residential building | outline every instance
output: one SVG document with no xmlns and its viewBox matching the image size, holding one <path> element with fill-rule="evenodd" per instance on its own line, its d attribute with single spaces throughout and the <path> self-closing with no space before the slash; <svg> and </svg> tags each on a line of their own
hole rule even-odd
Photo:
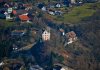
<svg viewBox="0 0 100 70">
<path fill-rule="evenodd" d="M 6 20 L 12 19 L 9 13 L 6 12 L 4 13 L 6 17 Z"/>
<path fill-rule="evenodd" d="M 45 30 L 42 35 L 42 39 L 45 41 L 50 40 L 50 32 L 46 30 Z"/>
<path fill-rule="evenodd" d="M 70 44 L 77 40 L 77 37 L 75 32 L 74 31 L 70 31 L 72 32 L 69 32 L 66 34 L 68 39 L 68 43 L 66 44 Z"/>
<path fill-rule="evenodd" d="M 18 14 L 17 13 L 16 10 L 13 10 L 12 13 L 14 15 Z"/>
<path fill-rule="evenodd" d="M 29 22 L 30 19 L 27 14 L 23 14 L 18 16 L 21 22 Z"/>
<path fill-rule="evenodd" d="M 56 7 L 59 8 L 61 7 L 61 4 L 57 3 L 59 4 L 56 4 Z"/>
<path fill-rule="evenodd" d="M 12 8 L 8 8 L 8 13 L 12 13 L 13 9 Z"/>
<path fill-rule="evenodd" d="M 75 70 L 71 68 L 66 66 L 67 67 L 63 67 L 59 70 Z"/>
<path fill-rule="evenodd" d="M 48 13 L 51 15 L 55 15 L 55 11 L 51 9 L 47 11 L 49 12 Z"/>
<path fill-rule="evenodd" d="M 40 9 L 42 9 L 42 11 L 46 11 L 46 7 L 44 6 Z"/>
<path fill-rule="evenodd" d="M 76 0 L 71 0 L 71 4 L 76 4 Z"/>
</svg>

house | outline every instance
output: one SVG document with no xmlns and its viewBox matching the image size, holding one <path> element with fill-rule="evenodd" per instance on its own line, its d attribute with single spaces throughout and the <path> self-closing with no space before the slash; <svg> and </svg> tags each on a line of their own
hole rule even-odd
<svg viewBox="0 0 100 70">
<path fill-rule="evenodd" d="M 6 20 L 12 19 L 9 13 L 6 12 L 4 13 L 6 17 Z"/>
<path fill-rule="evenodd" d="M 58 8 L 62 7 L 61 6 L 61 4 L 57 3 L 56 6 Z"/>
<path fill-rule="evenodd" d="M 63 66 L 60 70 L 75 70 L 71 68 L 66 66 L 67 67 Z"/>
<path fill-rule="evenodd" d="M 70 0 L 71 2 L 71 4 L 76 4 L 76 0 Z"/>
<path fill-rule="evenodd" d="M 49 11 L 48 9 L 48 13 L 51 15 L 55 15 L 55 11 L 50 9 Z"/>
<path fill-rule="evenodd" d="M 0 68 L 3 64 L 4 66 L 4 62 L 1 62 L 0 64 Z"/>
<path fill-rule="evenodd" d="M 72 32 L 69 32 L 66 34 L 68 39 L 68 43 L 66 44 L 70 44 L 77 40 L 77 37 L 75 32 L 74 31 L 70 31 Z"/>
<path fill-rule="evenodd" d="M 46 11 L 46 7 L 44 5 L 41 9 L 42 11 Z"/>
<path fill-rule="evenodd" d="M 12 8 L 8 8 L 8 12 L 7 10 L 8 13 L 12 13 L 13 8 L 12 10 Z"/>
<path fill-rule="evenodd" d="M 13 15 L 16 15 L 17 13 L 16 9 L 15 11 L 14 9 L 12 12 Z"/>
<path fill-rule="evenodd" d="M 21 14 L 23 15 L 19 15 L 18 18 L 19 18 L 21 22 L 29 22 L 30 19 L 27 14 Z"/>
<path fill-rule="evenodd" d="M 42 33 L 42 39 L 45 41 L 50 40 L 50 32 L 46 30 Z"/>
</svg>

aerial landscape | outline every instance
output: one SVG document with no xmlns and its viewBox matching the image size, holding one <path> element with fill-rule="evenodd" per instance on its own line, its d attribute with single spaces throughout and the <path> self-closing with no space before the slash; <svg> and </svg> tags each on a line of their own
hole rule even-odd
<svg viewBox="0 0 100 70">
<path fill-rule="evenodd" d="M 100 70 L 100 0 L 0 0 L 0 70 Z"/>
</svg>

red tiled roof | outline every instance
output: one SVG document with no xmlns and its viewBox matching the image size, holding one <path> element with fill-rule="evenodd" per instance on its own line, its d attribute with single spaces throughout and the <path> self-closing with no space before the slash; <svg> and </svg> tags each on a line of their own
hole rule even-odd
<svg viewBox="0 0 100 70">
<path fill-rule="evenodd" d="M 16 10 L 13 10 L 13 13 L 14 15 L 17 14 Z"/>
<path fill-rule="evenodd" d="M 72 32 L 68 32 L 67 34 L 69 38 L 73 38 L 77 36 L 76 35 L 74 31 L 70 31 Z"/>
<path fill-rule="evenodd" d="M 19 15 L 20 20 L 25 21 L 29 20 L 29 17 L 26 15 Z"/>
</svg>

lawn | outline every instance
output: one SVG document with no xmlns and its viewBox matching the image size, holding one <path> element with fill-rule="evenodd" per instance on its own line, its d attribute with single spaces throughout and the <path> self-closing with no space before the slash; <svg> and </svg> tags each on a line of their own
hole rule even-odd
<svg viewBox="0 0 100 70">
<path fill-rule="evenodd" d="M 81 6 L 76 6 L 71 8 L 67 8 L 70 9 L 69 13 L 66 13 L 65 11 L 64 15 L 60 16 L 54 16 L 50 15 L 54 22 L 60 23 L 64 22 L 65 23 L 78 23 L 82 21 L 82 19 L 87 18 L 93 15 L 96 11 L 94 8 L 96 7 L 100 8 L 99 5 L 100 7 L 100 3 L 87 3 Z"/>
<path fill-rule="evenodd" d="M 72 11 L 68 13 L 70 14 L 65 14 L 64 16 L 64 20 L 62 21 L 66 22 L 75 23 L 79 22 L 83 19 L 91 16 L 96 12 L 95 10 L 91 9 L 91 4 L 85 4 L 85 5 L 72 8 Z"/>
<path fill-rule="evenodd" d="M 13 26 L 15 23 L 8 20 L 0 19 L 0 26 L 1 24 L 0 29 L 5 28 L 7 28 Z"/>
</svg>

